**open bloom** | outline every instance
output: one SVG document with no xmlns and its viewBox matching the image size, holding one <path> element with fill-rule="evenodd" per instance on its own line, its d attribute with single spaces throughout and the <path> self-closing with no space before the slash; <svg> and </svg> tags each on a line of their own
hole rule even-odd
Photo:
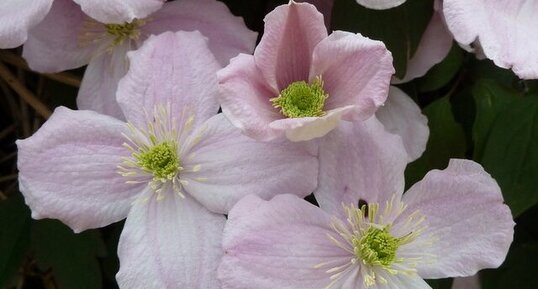
<svg viewBox="0 0 538 289">
<path fill-rule="evenodd" d="M 430 288 L 423 279 L 473 275 L 480 269 L 499 266 L 505 257 L 512 239 L 514 223 L 508 207 L 504 205 L 499 187 L 479 164 L 466 160 L 451 160 L 446 170 L 433 170 L 403 194 L 406 157 L 401 141 L 397 136 L 384 132 L 381 124 L 373 118 L 366 122 L 344 123 L 325 137 L 320 143 L 320 185 L 314 193 L 320 208 L 294 196 L 280 195 L 267 202 L 255 196 L 246 196 L 230 212 L 224 232 L 223 245 L 225 252 L 218 274 L 224 288 L 290 288 L 320 289 L 335 288 L 404 288 L 423 289 Z"/>
<path fill-rule="evenodd" d="M 271 140 L 284 136 L 293 141 L 298 141 L 321 137 L 338 125 L 341 119 L 348 120 L 364 120 L 372 116 L 378 107 L 384 103 L 388 93 L 390 78 L 394 71 L 392 64 L 392 57 L 382 42 L 371 40 L 360 35 L 337 30 L 328 36 L 322 16 L 312 4 L 291 2 L 278 7 L 265 17 L 265 32 L 253 55 L 242 54 L 231 60 L 230 65 L 218 72 L 222 110 L 234 125 L 242 129 L 246 135 L 261 140 Z"/>
<path fill-rule="evenodd" d="M 538 20 L 537 16 L 538 2 L 526 0 L 502 0 L 494 1 L 472 0 L 442 0 L 443 12 L 448 27 L 457 42 L 470 50 L 475 50 L 479 55 L 490 59 L 498 66 L 512 69 L 520 78 L 529 79 L 538 79 L 538 60 L 536 56 L 538 49 Z"/>
<path fill-rule="evenodd" d="M 23 55 L 33 70 L 47 73 L 76 68 L 88 64 L 79 92 L 77 100 L 78 108 L 92 110 L 122 119 L 122 112 L 115 99 L 118 81 L 124 76 L 128 68 L 126 52 L 138 48 L 149 35 L 170 31 L 199 31 L 209 39 L 209 47 L 221 65 L 226 65 L 229 59 L 241 52 L 249 53 L 254 49 L 256 34 L 246 28 L 241 18 L 233 16 L 224 4 L 215 0 L 181 0 L 165 3 L 161 9 L 144 18 L 136 18 L 128 22 L 114 23 L 100 22 L 85 15 L 78 5 L 68 0 L 56 0 L 46 18 L 32 30 L 23 50 Z M 99 7 L 109 5 L 101 3 Z"/>
<path fill-rule="evenodd" d="M 35 218 L 58 218 L 77 232 L 87 229 L 104 226 L 127 217 L 125 226 L 121 235 L 118 253 L 121 265 L 117 278 L 121 288 L 218 288 L 216 270 L 222 251 L 220 244 L 226 214 L 236 201 L 251 192 L 268 199 L 279 192 L 289 192 L 303 196 L 312 192 L 317 184 L 318 163 L 316 157 L 304 145 L 289 143 L 259 143 L 243 135 L 219 113 L 216 100 L 217 86 L 216 72 L 220 67 L 199 32 L 170 32 L 157 36 L 153 36 L 138 50 L 130 54 L 132 64 L 128 73 L 119 84 L 118 101 L 129 123 L 91 111 L 73 111 L 66 108 L 58 108 L 40 130 L 28 139 L 18 141 L 19 155 L 18 165 L 20 189 Z"/>
</svg>

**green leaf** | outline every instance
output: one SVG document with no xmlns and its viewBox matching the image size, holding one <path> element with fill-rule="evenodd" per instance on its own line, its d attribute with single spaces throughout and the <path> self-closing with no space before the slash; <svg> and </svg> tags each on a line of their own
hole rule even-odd
<svg viewBox="0 0 538 289">
<path fill-rule="evenodd" d="M 451 289 L 453 281 L 453 279 L 451 278 L 446 278 L 444 279 L 426 280 L 426 281 L 432 288 L 433 289 Z"/>
<path fill-rule="evenodd" d="M 403 78 L 406 72 L 407 62 L 414 54 L 417 48 L 421 38 L 433 14 L 433 0 L 417 0 L 409 1 L 395 8 L 384 10 L 376 10 L 368 9 L 360 5 L 354 0 L 336 0 L 334 4 L 332 18 L 332 23 L 331 27 L 336 30 L 343 30 L 359 33 L 370 38 L 383 41 L 387 47 L 392 53 L 397 77 Z"/>
<path fill-rule="evenodd" d="M 454 44 L 451 49 L 449 53 L 442 62 L 439 63 L 432 67 L 427 73 L 427 74 L 418 81 L 419 85 L 419 91 L 424 92 L 430 92 L 441 88 L 448 84 L 454 77 L 459 70 L 463 62 L 463 52 L 458 45 Z"/>
<path fill-rule="evenodd" d="M 20 266 L 27 251 L 30 241 L 30 212 L 25 204 L 21 195 L 17 195 L 7 200 L 0 202 L 0 288 L 3 288 L 8 282 L 12 280 L 15 274 Z"/>
<path fill-rule="evenodd" d="M 482 289 L 505 289 L 509 288 L 526 289 L 534 289 L 538 288 L 538 265 L 538 243 L 527 243 L 514 248 L 512 247 L 504 264 L 498 270 L 485 270 L 481 275 Z"/>
<path fill-rule="evenodd" d="M 538 172 L 538 95 L 533 95 L 515 100 L 505 111 L 499 113 L 492 126 L 490 134 L 485 145 L 482 162 L 487 171 L 496 179 L 502 189 L 505 200 L 512 210 L 513 215 L 517 216 L 538 202 L 538 193 L 536 183 Z"/>
<path fill-rule="evenodd" d="M 466 149 L 466 143 L 464 133 L 460 124 L 456 122 L 453 115 L 449 98 L 446 96 L 435 101 L 426 107 L 423 112 L 428 118 L 428 124 L 430 131 L 430 135 L 425 152 L 419 159 L 408 165 L 406 172 L 406 184 L 409 186 L 420 180 L 430 169 L 442 169 L 446 167 L 450 158 L 460 158 L 464 157 Z"/>
<path fill-rule="evenodd" d="M 481 160 L 485 144 L 490 133 L 491 127 L 499 114 L 505 111 L 509 107 L 511 103 L 519 98 L 519 92 L 509 87 L 504 86 L 493 80 L 482 79 L 475 84 L 472 90 L 472 94 L 476 104 L 476 115 L 473 127 L 474 159 Z"/>
<path fill-rule="evenodd" d="M 73 233 L 68 227 L 55 220 L 42 220 L 34 223 L 32 227 L 32 244 L 39 267 L 45 270 L 51 268 L 55 279 L 60 289 L 98 289 L 102 287 L 102 280 L 101 271 L 97 257 L 104 255 L 104 245 L 97 231 L 88 231 L 78 234 Z"/>
</svg>

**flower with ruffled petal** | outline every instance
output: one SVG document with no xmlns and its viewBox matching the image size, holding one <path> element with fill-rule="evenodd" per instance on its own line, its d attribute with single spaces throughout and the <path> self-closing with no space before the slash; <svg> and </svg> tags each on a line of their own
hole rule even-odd
<svg viewBox="0 0 538 289">
<path fill-rule="evenodd" d="M 499 67 L 512 69 L 516 75 L 524 79 L 538 79 L 538 59 L 535 54 L 538 49 L 538 42 L 537 38 L 538 32 L 538 22 L 537 18 L 538 2 L 525 0 L 500 0 L 494 1 L 472 0 L 442 0 L 442 9 L 447 25 L 455 40 L 469 50 L 474 51 L 480 56 L 489 58 Z"/>
<path fill-rule="evenodd" d="M 245 134 L 258 140 L 271 140 L 284 136 L 293 141 L 307 140 L 322 136 L 337 126 L 341 119 L 350 121 L 366 119 L 373 115 L 377 108 L 384 103 L 388 93 L 390 78 L 394 72 L 391 55 L 382 43 L 352 33 L 337 31 L 328 36 L 323 21 L 323 17 L 312 4 L 304 3 L 291 3 L 277 7 L 265 17 L 265 32 L 253 55 L 242 54 L 231 60 L 230 65 L 218 72 L 222 110 L 234 125 L 242 129 Z"/>
<path fill-rule="evenodd" d="M 505 205 L 498 184 L 477 163 L 467 160 L 451 160 L 446 170 L 433 170 L 404 194 L 404 173 L 407 157 L 400 138 L 386 132 L 374 117 L 365 122 L 343 123 L 320 141 L 320 172 L 319 187 L 314 192 L 319 208 L 292 195 L 280 195 L 267 202 L 255 196 L 247 196 L 236 204 L 229 214 L 223 237 L 224 256 L 218 270 L 219 279 L 225 289 L 254 288 L 301 288 L 305 289 L 352 288 L 406 288 L 421 289 L 431 288 L 423 279 L 473 275 L 480 269 L 498 267 L 504 260 L 513 237 L 514 224 L 509 208 Z"/>
<path fill-rule="evenodd" d="M 226 65 L 229 59 L 241 52 L 250 53 L 254 48 L 257 33 L 248 30 L 241 18 L 233 16 L 225 4 L 215 0 L 181 0 L 165 3 L 161 9 L 144 18 L 135 18 L 128 22 L 116 23 L 100 22 L 85 15 L 79 6 L 68 0 L 56 0 L 46 18 L 32 30 L 23 50 L 23 55 L 33 70 L 47 73 L 76 68 L 88 64 L 78 95 L 77 104 L 80 109 L 88 109 L 113 116 L 124 120 L 122 112 L 115 99 L 118 81 L 124 76 L 128 68 L 126 53 L 140 46 L 149 35 L 155 35 L 167 31 L 199 31 L 209 39 L 209 46 L 221 65 Z"/>
<path fill-rule="evenodd" d="M 132 60 L 130 70 L 120 82 L 117 97 L 128 123 L 91 111 L 74 111 L 62 107 L 57 109 L 41 129 L 28 139 L 17 141 L 19 152 L 18 164 L 20 189 L 35 218 L 55 218 L 61 220 L 77 232 L 107 225 L 127 217 L 118 248 L 121 266 L 117 278 L 121 288 L 219 288 L 216 278 L 216 270 L 221 254 L 221 236 L 226 214 L 235 202 L 247 194 L 253 193 L 265 198 L 270 198 L 279 192 L 290 192 L 303 197 L 313 191 L 317 184 L 318 163 L 315 154 L 305 145 L 286 142 L 259 143 L 241 134 L 218 110 L 216 95 L 218 91 L 216 73 L 220 66 L 210 51 L 206 39 L 198 32 L 168 32 L 148 39 L 142 47 L 129 55 Z"/>
</svg>

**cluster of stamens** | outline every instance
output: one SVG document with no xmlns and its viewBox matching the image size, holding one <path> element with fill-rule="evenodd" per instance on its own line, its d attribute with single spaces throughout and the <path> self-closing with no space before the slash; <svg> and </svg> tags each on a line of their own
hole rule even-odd
<svg viewBox="0 0 538 289">
<path fill-rule="evenodd" d="M 344 276 L 358 267 L 363 277 L 364 286 L 368 288 L 378 284 L 386 284 L 387 281 L 380 272 L 385 272 L 393 275 L 400 274 L 415 275 L 417 264 L 421 262 L 427 262 L 434 257 L 425 253 L 420 256 L 399 256 L 398 251 L 401 247 L 416 241 L 426 228 L 424 216 L 418 211 L 407 215 L 405 221 L 397 223 L 398 232 L 406 232 L 399 236 L 394 236 L 393 222 L 406 211 L 407 206 L 393 196 L 380 211 L 379 204 L 373 203 L 359 207 L 353 206 L 343 206 L 347 217 L 346 222 L 336 219 L 331 225 L 337 235 L 328 234 L 328 238 L 337 246 L 350 254 L 347 260 L 341 259 L 316 265 L 315 268 L 329 268 L 325 271 L 330 275 L 331 281 L 326 288 L 330 288 L 334 285 Z M 432 240 L 421 240 L 419 244 L 412 244 L 420 246 L 430 245 Z"/>
<path fill-rule="evenodd" d="M 323 82 L 320 77 L 316 77 L 312 83 L 310 84 L 303 81 L 298 81 L 291 83 L 288 87 L 281 91 L 280 96 L 270 99 L 270 100 L 275 108 L 280 108 L 281 113 L 285 116 L 289 118 L 314 117 L 319 117 L 325 115 L 324 109 L 325 101 L 328 97 L 328 95 L 323 88 Z"/>
<path fill-rule="evenodd" d="M 133 21 L 120 24 L 104 24 L 87 17 L 82 24 L 78 36 L 78 47 L 87 47 L 94 44 L 100 44 L 102 43 L 107 45 L 106 49 L 109 53 L 116 47 L 121 45 L 126 41 L 138 41 L 142 35 L 140 28 L 146 23 L 146 19 L 134 19 Z"/>
</svg>

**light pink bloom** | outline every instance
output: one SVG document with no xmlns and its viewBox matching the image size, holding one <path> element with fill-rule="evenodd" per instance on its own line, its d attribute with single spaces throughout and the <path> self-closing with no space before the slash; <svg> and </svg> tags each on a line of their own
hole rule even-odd
<svg viewBox="0 0 538 289">
<path fill-rule="evenodd" d="M 76 103 L 80 109 L 89 109 L 123 119 L 123 114 L 114 97 L 119 79 L 124 76 L 128 68 L 126 53 L 140 46 L 149 35 L 156 35 L 165 31 L 199 31 L 209 39 L 209 46 L 222 66 L 226 65 L 229 59 L 241 52 L 249 53 L 254 49 L 256 34 L 246 28 L 242 19 L 234 16 L 224 4 L 215 0 L 181 0 L 165 3 L 160 10 L 143 19 L 137 18 L 128 23 L 114 24 L 98 22 L 84 14 L 79 6 L 68 0 L 56 0 L 46 18 L 32 30 L 28 40 L 24 46 L 23 54 L 32 69 L 41 72 L 55 72 L 79 67 L 88 64 Z"/>
<path fill-rule="evenodd" d="M 224 233 L 223 246 L 226 253 L 219 268 L 218 275 L 224 289 L 253 288 L 293 288 L 312 289 L 335 288 L 372 288 L 385 289 L 404 288 L 423 289 L 430 288 L 423 279 L 474 275 L 479 269 L 497 267 L 503 262 L 512 239 L 514 223 L 509 209 L 504 203 L 498 185 L 478 164 L 468 160 L 451 160 L 446 170 L 433 170 L 404 194 L 404 171 L 407 157 L 399 137 L 384 132 L 380 123 L 373 118 L 365 122 L 343 123 L 321 140 L 320 149 L 320 184 L 314 193 L 320 207 L 316 207 L 295 196 L 281 194 L 270 201 L 264 201 L 255 196 L 247 196 L 230 211 Z"/>
<path fill-rule="evenodd" d="M 499 0 L 495 1 L 473 0 L 444 0 L 442 10 L 449 29 L 456 41 L 469 50 L 475 50 L 479 56 L 484 56 L 491 60 L 499 67 L 512 69 L 516 75 L 524 79 L 538 79 L 538 59 L 535 54 L 538 49 L 537 31 L 538 23 L 536 11 L 538 11 L 538 2 L 526 0 Z"/>
<path fill-rule="evenodd" d="M 242 129 L 245 134 L 258 140 L 271 140 L 284 136 L 293 141 L 307 140 L 322 136 L 337 126 L 341 119 L 349 121 L 365 120 L 372 116 L 378 107 L 384 103 L 388 93 L 390 77 L 394 72 L 391 55 L 381 42 L 371 40 L 360 35 L 337 30 L 328 36 L 323 21 L 323 17 L 312 4 L 291 2 L 286 5 L 279 6 L 265 17 L 265 32 L 253 55 L 241 55 L 231 60 L 230 64 L 218 73 L 221 94 L 220 99 L 223 111 L 233 124 Z"/>
<path fill-rule="evenodd" d="M 43 20 L 49 11 L 54 0 L 3 0 L 0 4 L 0 48 L 14 48 L 24 43 L 27 39 L 29 30 Z M 73 0 L 82 6 L 82 10 L 92 17 L 103 22 L 114 23 L 130 22 L 136 18 L 141 19 L 147 16 L 148 14 L 157 10 L 163 5 L 164 0 Z M 65 0 L 56 0 L 59 1 L 67 1 Z"/>
<path fill-rule="evenodd" d="M 121 288 L 218 288 L 215 271 L 222 253 L 221 236 L 226 214 L 237 200 L 251 192 L 267 199 L 280 192 L 289 192 L 303 197 L 313 191 L 317 185 L 318 162 L 316 157 L 303 145 L 286 142 L 278 143 L 259 143 L 241 134 L 222 114 L 218 114 L 216 72 L 220 67 L 207 46 L 207 42 L 199 32 L 170 32 L 153 36 L 138 50 L 128 55 L 132 60 L 130 70 L 120 83 L 117 97 L 128 123 L 91 111 L 74 111 L 61 107 L 56 110 L 48 121 L 30 138 L 17 141 L 19 152 L 18 164 L 20 189 L 32 211 L 32 218 L 57 218 L 77 232 L 106 225 L 128 217 L 120 239 L 118 253 L 121 265 L 117 278 Z"/>
</svg>

